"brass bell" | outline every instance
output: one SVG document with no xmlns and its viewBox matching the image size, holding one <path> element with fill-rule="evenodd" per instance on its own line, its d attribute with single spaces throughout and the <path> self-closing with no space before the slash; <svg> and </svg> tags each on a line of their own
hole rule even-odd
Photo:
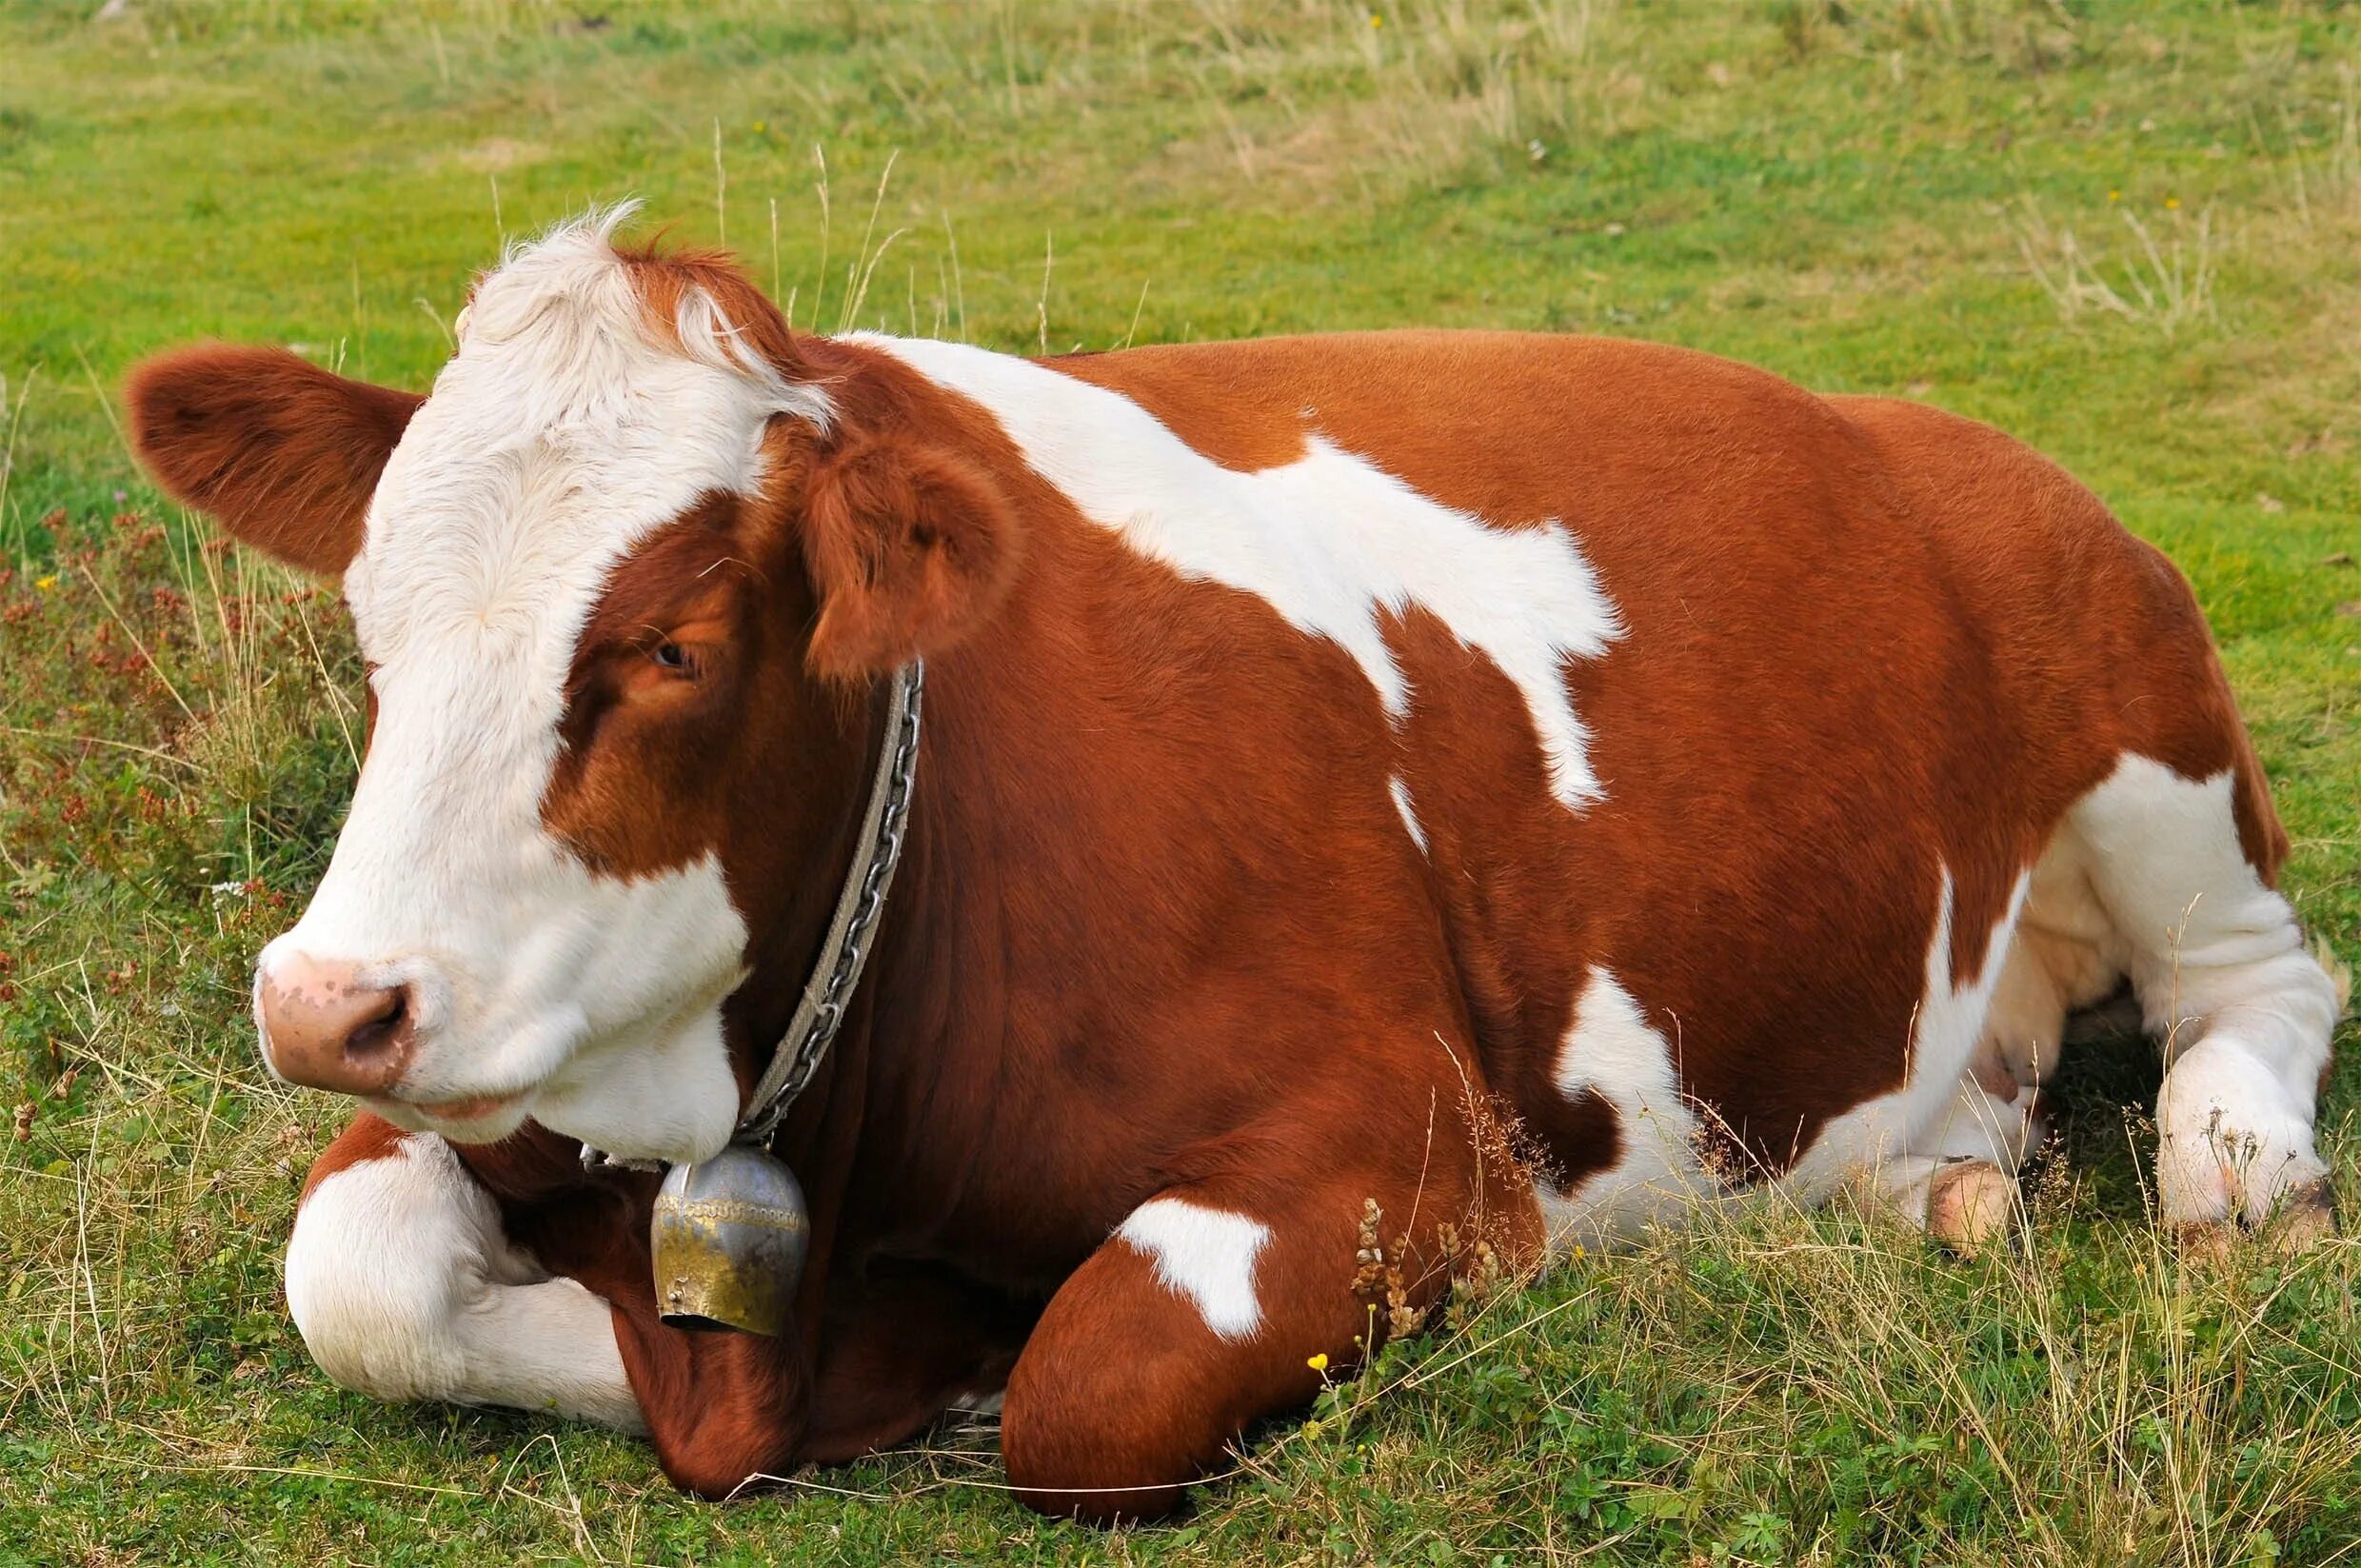
<svg viewBox="0 0 2361 1568">
<path fill-rule="evenodd" d="M 809 1222 L 805 1198 L 796 1178 L 784 1163 L 759 1147 L 733 1143 L 709 1161 L 671 1165 L 653 1204 L 650 1242 L 660 1320 L 670 1326 L 692 1329 L 733 1329 L 774 1338 L 786 1330 L 808 1247 Z"/>
</svg>

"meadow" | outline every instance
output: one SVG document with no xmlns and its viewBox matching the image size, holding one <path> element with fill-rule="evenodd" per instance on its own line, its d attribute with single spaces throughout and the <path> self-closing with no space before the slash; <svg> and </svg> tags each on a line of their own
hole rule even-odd
<svg viewBox="0 0 2361 1568">
<path fill-rule="evenodd" d="M 1412 323 L 1597 332 L 1679 342 L 1761 364 L 1816 388 L 1917 397 L 2005 427 L 2060 459 L 2189 573 L 2210 616 L 2295 845 L 2286 881 L 2308 923 L 2350 965 L 2361 947 L 2361 7 L 2196 0 L 726 0 L 696 10 L 597 0 L 125 4 L 0 0 L 0 1562 L 784 1561 L 2332 1563 L 2361 1556 L 2361 1242 L 2186 1260 L 2147 1221 L 2153 1046 L 2102 1039 L 2069 1055 L 2056 1145 L 2029 1184 L 2025 1245 L 1957 1260 L 1873 1214 L 1757 1202 L 1456 1310 L 1258 1441 L 1172 1525 L 1109 1533 L 1038 1519 L 1006 1498 L 988 1423 L 950 1424 L 915 1448 L 717 1508 L 675 1496 L 635 1442 L 521 1415 L 377 1404 L 328 1385 L 286 1320 L 278 1263 L 302 1173 L 341 1112 L 268 1080 L 246 1016 L 248 963 L 319 876 L 357 764 L 359 666 L 332 592 L 228 548 L 145 485 L 124 448 L 116 387 L 138 356 L 199 336 L 284 343 L 348 373 L 423 388 L 470 279 L 510 239 L 625 195 L 684 240 L 726 242 L 806 330 L 883 326 L 1029 351 Z M 2361 1033 L 2345 1023 L 2322 1143 L 2361 1202 Z"/>
</svg>

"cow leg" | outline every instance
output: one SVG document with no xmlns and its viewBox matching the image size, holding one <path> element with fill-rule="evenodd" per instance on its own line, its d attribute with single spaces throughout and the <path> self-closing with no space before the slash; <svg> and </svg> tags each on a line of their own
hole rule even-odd
<svg viewBox="0 0 2361 1568">
<path fill-rule="evenodd" d="M 832 1289 L 818 1329 L 774 1339 L 731 1332 L 685 1331 L 657 1320 L 643 1211 L 619 1244 L 612 1232 L 603 1256 L 579 1260 L 584 1278 L 614 1301 L 615 1336 L 662 1467 L 676 1484 L 702 1497 L 724 1498 L 808 1463 L 839 1463 L 901 1442 L 923 1430 L 956 1401 L 993 1394 L 1002 1386 L 1032 1315 L 947 1273 L 912 1265 L 875 1266 L 850 1290 Z"/>
<path fill-rule="evenodd" d="M 1972 1071 L 1962 1081 L 1932 1134 L 1915 1141 L 1909 1153 L 1882 1164 L 1875 1173 L 1878 1193 L 1900 1218 L 1923 1225 L 1931 1237 L 1948 1246 L 1971 1252 L 2008 1236 L 2017 1228 L 2022 1215 L 2015 1176 L 2028 1150 L 2038 1141 L 2037 1092 L 2026 1087 L 2006 1098 Z"/>
<path fill-rule="evenodd" d="M 1009 1377 L 1001 1435 L 1007 1471 L 1022 1500 L 1037 1509 L 1102 1520 L 1154 1518 L 1166 1512 L 1247 1425 L 1265 1414 L 1309 1401 L 1320 1384 L 1308 1360 L 1318 1354 L 1344 1365 L 1370 1323 L 1353 1291 L 1355 1202 L 1337 1191 L 1325 1213 L 1287 1220 L 1218 1190 L 1187 1189 L 1143 1203 L 1056 1294 Z"/>
<path fill-rule="evenodd" d="M 506 1236 L 498 1204 L 438 1136 L 405 1133 L 365 1113 L 333 1142 L 312 1168 L 286 1257 L 286 1289 L 291 1314 L 314 1360 L 338 1384 L 387 1399 L 431 1399 L 553 1412 L 636 1432 L 644 1428 L 641 1410 L 626 1378 L 606 1303 L 571 1279 L 555 1278 Z"/>
<path fill-rule="evenodd" d="M 584 1182 L 568 1141 L 544 1137 L 528 1151 L 518 1150 L 519 1139 L 469 1156 L 498 1167 L 487 1179 L 512 1201 L 510 1222 L 549 1269 L 585 1286 L 611 1315 L 611 1336 L 661 1466 L 675 1485 L 702 1497 L 722 1498 L 795 1467 L 804 1428 L 817 1326 L 772 1338 L 727 1331 L 692 1331 L 666 1325 L 660 1320 L 650 1253 L 650 1216 L 659 1178 L 647 1173 L 616 1171 Z M 805 1294 L 825 1280 L 824 1246 L 816 1244 Z"/>
<path fill-rule="evenodd" d="M 2039 1109 L 2040 1087 L 2055 1071 L 2071 1000 L 2099 983 L 2079 974 L 2084 946 L 2033 924 L 2045 908 L 2029 901 L 2028 917 L 2012 937 L 1987 1012 L 1983 1035 L 1950 1102 L 1911 1141 L 1905 1155 L 1877 1169 L 1876 1189 L 1895 1212 L 1948 1246 L 1970 1252 L 2016 1230 L 2022 1215 L 2015 1175 L 2047 1134 Z M 2035 895 L 2042 893 L 2042 878 L 2035 876 Z"/>
<path fill-rule="evenodd" d="M 1383 1334 L 1386 1306 L 1372 1308 L 1355 1287 L 1365 1202 L 1380 1204 L 1382 1244 L 1389 1257 L 1401 1245 L 1395 1224 L 1420 1224 L 1400 1277 L 1412 1311 L 1430 1305 L 1448 1285 L 1436 1231 L 1442 1221 L 1468 1226 L 1474 1174 L 1448 1168 L 1467 1154 L 1438 1134 L 1422 1181 L 1414 1149 L 1407 1177 L 1383 1179 L 1286 1172 L 1218 1178 L 1170 1188 L 1136 1208 L 1053 1297 L 1009 1377 L 1002 1411 L 1002 1444 L 1009 1477 L 1024 1502 L 1042 1511 L 1112 1521 L 1161 1516 L 1252 1421 L 1308 1402 L 1321 1386 L 1322 1368 L 1352 1366 L 1366 1337 Z M 1540 1221 L 1529 1190 L 1518 1189 L 1509 1250 L 1538 1250 Z"/>
<path fill-rule="evenodd" d="M 870 1260 L 831 1267 L 832 1225 L 818 1224 L 795 1326 L 780 1338 L 675 1328 L 659 1320 L 647 1241 L 656 1178 L 641 1173 L 610 1173 L 584 1182 L 569 1142 L 530 1130 L 498 1146 L 467 1150 L 470 1166 L 506 1200 L 509 1225 L 549 1270 L 580 1282 L 611 1307 L 615 1340 L 660 1463 L 676 1485 L 705 1498 L 725 1497 L 810 1462 L 840 1462 L 903 1440 L 935 1420 L 955 1401 L 997 1393 L 1036 1312 L 947 1271 L 923 1263 Z"/>
<path fill-rule="evenodd" d="M 2157 1198 L 2163 1221 L 2184 1229 L 2276 1223 L 2282 1239 L 2298 1242 L 2333 1230 L 2327 1169 L 2314 1145 L 2315 1100 L 2343 1000 L 2337 983 L 2307 948 L 2291 904 L 2263 882 L 2243 851 L 2233 814 L 2232 774 L 2194 783 L 2135 757 L 2076 806 L 2072 820 L 2088 855 L 2091 880 L 2129 952 L 2128 969 L 2152 1031 L 2163 1039 L 2166 1071 L 2158 1101 Z"/>
<path fill-rule="evenodd" d="M 492 1192 L 440 1137 L 402 1131 L 364 1114 L 324 1154 L 311 1171 L 287 1258 L 289 1308 L 315 1360 L 339 1384 L 382 1398 L 508 1406 L 586 1418 L 651 1438 L 665 1474 L 684 1489 L 714 1498 L 791 1466 L 802 1427 L 802 1342 L 674 1330 L 658 1322 L 647 1252 L 647 1196 L 616 1184 L 586 1185 L 531 1138 L 469 1154 L 492 1161 L 533 1249 L 516 1244 Z"/>
<path fill-rule="evenodd" d="M 907 1441 L 953 1408 L 996 1403 L 1036 1314 L 1008 1299 L 936 1268 L 887 1261 L 871 1265 L 859 1286 L 833 1296 L 823 1327 L 808 1423 L 799 1456 L 804 1462 L 838 1463 Z"/>
</svg>

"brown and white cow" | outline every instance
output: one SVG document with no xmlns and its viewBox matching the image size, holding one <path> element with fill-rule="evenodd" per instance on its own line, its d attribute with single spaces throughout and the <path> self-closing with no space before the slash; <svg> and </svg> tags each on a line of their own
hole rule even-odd
<svg viewBox="0 0 2361 1568">
<path fill-rule="evenodd" d="M 272 1069 L 366 1107 L 312 1171 L 286 1262 L 289 1307 L 323 1368 L 370 1394 L 547 1408 L 647 1432 L 673 1479 L 703 1493 L 905 1440 L 955 1401 L 1002 1394 L 1007 1471 L 1035 1505 L 1101 1517 L 1160 1512 L 1254 1419 L 1301 1402 L 1375 1331 L 1361 1235 L 1366 1204 L 1415 1308 L 1434 1301 L 1472 1235 L 1530 1258 L 1545 1239 L 1628 1233 L 1749 1172 L 1814 1196 L 1859 1181 L 1950 1235 L 1978 1229 L 2026 1151 L 2067 1012 L 2128 981 L 2171 1060 L 2159 1103 L 2161 1219 L 2213 1227 L 2326 1210 L 2313 1104 L 2340 1000 L 2272 883 L 2287 844 L 2185 582 L 2063 472 L 1986 427 L 1911 403 L 1823 397 L 1711 356 L 1628 342 L 1417 331 L 1174 347 L 1035 362 L 945 342 L 800 336 L 724 258 L 616 248 L 609 220 L 563 228 L 482 279 L 430 396 L 356 385 L 277 351 L 199 347 L 148 364 L 129 388 L 140 450 L 166 488 L 271 555 L 342 580 L 369 671 L 373 736 L 334 859 L 301 922 L 261 955 L 256 1003 Z M 843 1032 L 775 1141 L 812 1195 L 812 1259 L 785 1338 L 682 1333 L 658 1322 L 647 1260 L 652 1175 L 583 1167 L 578 1145 L 667 1162 L 715 1154 L 801 993 L 852 856 L 890 674 L 923 656 L 928 686 L 905 854 Z M 1499 1161 L 1494 1119 L 1515 1122 L 1539 1174 Z"/>
</svg>

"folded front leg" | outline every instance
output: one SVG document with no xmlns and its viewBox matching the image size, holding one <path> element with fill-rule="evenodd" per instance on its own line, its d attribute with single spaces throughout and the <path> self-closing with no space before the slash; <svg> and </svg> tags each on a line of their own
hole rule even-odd
<svg viewBox="0 0 2361 1568">
<path fill-rule="evenodd" d="M 309 1175 L 287 1257 L 289 1309 L 316 1362 L 341 1385 L 386 1399 L 440 1399 L 581 1417 L 651 1438 L 665 1471 L 681 1487 L 715 1498 L 801 1462 L 813 1334 L 777 1338 L 675 1330 L 658 1320 L 646 1238 L 654 1178 L 634 1175 L 585 1179 L 569 1142 L 530 1126 L 504 1143 L 458 1150 L 434 1134 L 410 1134 L 365 1113 L 324 1153 Z"/>
<path fill-rule="evenodd" d="M 320 1157 L 306 1186 L 285 1264 L 289 1309 L 314 1360 L 338 1384 L 383 1399 L 441 1400 L 551 1412 L 637 1432 L 645 1424 L 619 1350 L 607 1304 L 574 1280 L 556 1277 L 507 1237 L 498 1203 L 440 1137 L 404 1132 L 365 1113 Z"/>
<path fill-rule="evenodd" d="M 721 1498 L 796 1467 L 806 1423 L 814 1346 L 813 1311 L 800 1305 L 790 1332 L 778 1338 L 669 1327 L 659 1317 L 649 1246 L 651 1208 L 659 1178 L 648 1173 L 608 1172 L 585 1180 L 572 1143 L 528 1127 L 529 1136 L 468 1154 L 469 1162 L 504 1199 L 511 1229 L 551 1271 L 578 1281 L 605 1304 L 622 1364 L 662 1466 L 674 1484 L 704 1497 Z M 804 1301 L 813 1303 L 826 1277 L 823 1246 L 805 1278 Z"/>
<path fill-rule="evenodd" d="M 1382 1338 L 1395 1312 L 1419 1315 L 1447 1289 L 1456 1248 L 1486 1231 L 1497 1235 L 1504 1262 L 1534 1255 L 1539 1245 L 1539 1213 L 1522 1181 L 1489 1191 L 1469 1147 L 1438 1133 L 1431 1145 L 1408 1144 L 1391 1169 L 1323 1157 L 1212 1176 L 1170 1188 L 1138 1206 L 1054 1296 L 1009 1377 L 1002 1412 L 1002 1443 L 1008 1477 L 1030 1506 L 1105 1521 L 1162 1515 L 1253 1421 L 1310 1401 L 1328 1371 L 1346 1372 Z"/>
</svg>

